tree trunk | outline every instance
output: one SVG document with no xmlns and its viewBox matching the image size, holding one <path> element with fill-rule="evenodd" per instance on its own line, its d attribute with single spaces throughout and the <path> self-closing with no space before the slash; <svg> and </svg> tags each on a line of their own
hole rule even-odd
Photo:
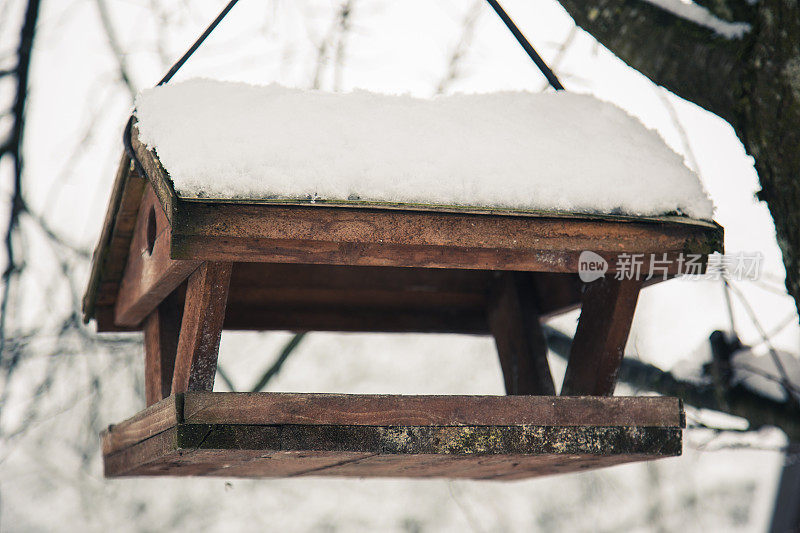
<svg viewBox="0 0 800 533">
<path fill-rule="evenodd" d="M 713 30 L 672 14 L 642 0 L 559 0 L 562 5 L 580 26 L 632 67 L 674 93 L 703 107 L 730 122 L 749 154 L 753 155 L 761 186 L 758 197 L 767 203 L 774 220 L 786 270 L 786 286 L 800 311 L 800 126 L 800 4 L 787 0 L 764 0 L 752 4 L 746 0 L 700 0 L 696 2 L 723 21 L 748 23 L 751 28 L 740 38 L 726 38 Z"/>
</svg>

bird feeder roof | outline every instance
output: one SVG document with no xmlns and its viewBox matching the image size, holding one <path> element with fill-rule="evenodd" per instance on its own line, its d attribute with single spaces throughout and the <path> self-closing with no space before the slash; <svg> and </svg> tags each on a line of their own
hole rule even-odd
<svg viewBox="0 0 800 533">
<path fill-rule="evenodd" d="M 453 96 L 429 100 L 355 92 L 343 95 L 203 80 L 195 80 L 145 91 L 138 97 L 130 144 L 145 175 L 140 175 L 128 156 L 122 157 L 84 300 L 84 319 L 97 318 L 99 330 L 126 330 L 113 319 L 121 281 L 135 245 L 132 237 L 148 193 L 157 198 L 158 216 L 170 235 L 166 259 L 275 263 L 275 267 L 316 264 L 375 267 L 420 267 L 436 277 L 436 268 L 462 269 L 463 283 L 471 287 L 497 269 L 573 274 L 564 286 L 541 277 L 542 286 L 561 294 L 543 314 L 576 306 L 581 295 L 575 267 L 581 250 L 592 250 L 609 260 L 624 252 L 708 254 L 722 249 L 722 228 L 711 220 L 712 205 L 698 179 L 656 134 L 618 108 L 585 95 L 510 93 Z M 486 328 L 482 310 L 473 329 Z M 245 266 L 233 275 L 245 276 Z"/>
</svg>

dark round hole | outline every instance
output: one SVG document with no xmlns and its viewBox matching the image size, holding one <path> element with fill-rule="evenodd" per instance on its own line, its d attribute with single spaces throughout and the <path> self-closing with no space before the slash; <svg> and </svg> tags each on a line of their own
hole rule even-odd
<svg viewBox="0 0 800 533">
<path fill-rule="evenodd" d="M 152 254 L 157 234 L 157 226 L 155 209 L 152 205 L 148 215 L 147 224 L 147 248 L 148 254 Z"/>
</svg>

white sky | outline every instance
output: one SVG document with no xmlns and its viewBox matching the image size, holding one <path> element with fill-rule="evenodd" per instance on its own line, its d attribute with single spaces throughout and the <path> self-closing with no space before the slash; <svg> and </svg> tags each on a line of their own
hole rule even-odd
<svg viewBox="0 0 800 533">
<path fill-rule="evenodd" d="M 547 494 L 568 493 L 590 478 L 604 494 L 603 506 L 588 507 L 587 518 L 574 527 L 623 527 L 625 521 L 602 510 L 617 501 L 616 513 L 636 515 L 650 475 L 660 474 L 665 505 L 682 508 L 677 495 L 691 489 L 702 495 L 736 483 L 753 484 L 755 503 L 739 531 L 764 530 L 780 461 L 778 453 L 751 451 L 695 452 L 692 447 L 704 437 L 687 431 L 685 455 L 651 471 L 645 466 L 621 467 L 587 479 L 570 476 L 512 484 L 381 481 L 357 482 L 320 481 L 234 482 L 235 491 L 226 491 L 222 481 L 166 481 L 104 482 L 98 478 L 97 504 L 113 510 L 125 491 L 141 495 L 161 491 L 169 502 L 185 489 L 198 502 L 210 496 L 221 508 L 205 525 L 216 527 L 232 516 L 263 519 L 259 512 L 271 512 L 275 522 L 307 530 L 327 520 L 344 528 L 396 527 L 404 513 L 419 517 L 427 526 L 458 531 L 470 524 L 458 501 L 474 506 L 475 520 L 487 527 L 526 530 L 545 508 L 536 498 L 568 514 L 570 499 L 554 500 Z M 94 246 L 121 148 L 120 133 L 130 109 L 129 96 L 116 80 L 116 64 L 108 48 L 93 1 L 85 0 L 44 1 L 34 59 L 25 149 L 27 198 L 69 241 Z M 737 283 L 768 331 L 794 312 L 793 301 L 782 292 L 783 269 L 768 210 L 752 198 L 759 185 L 752 164 L 728 123 L 660 89 L 629 69 L 580 30 L 559 62 L 552 61 L 572 30 L 571 20 L 554 1 L 506 0 L 503 4 L 570 91 L 588 92 L 623 107 L 656 131 L 697 170 L 717 207 L 716 220 L 724 226 L 727 252 L 762 252 L 765 258 L 763 284 Z M 278 376 L 270 390 L 332 390 L 344 392 L 502 393 L 501 379 L 490 339 L 405 336 L 312 335 Z M 472 1 L 363 1 L 356 4 L 341 82 L 344 90 L 356 88 L 429 97 L 437 87 Z M 217 31 L 176 78 L 200 76 L 257 83 L 277 82 L 307 88 L 313 79 L 317 45 L 326 33 L 338 3 L 324 0 L 300 2 L 242 0 Z M 707 356 L 706 338 L 713 329 L 727 327 L 729 321 L 719 282 L 673 281 L 643 291 L 628 351 L 667 369 L 677 364 L 698 367 Z M 207 0 L 172 4 L 165 20 L 170 29 L 161 44 L 146 0 L 107 0 L 136 84 L 153 85 L 170 64 L 214 17 L 223 2 Z M 482 92 L 510 89 L 541 90 L 544 80 L 491 10 L 483 6 L 457 80 L 449 91 Z M 280 335 L 224 335 L 221 359 L 237 383 L 248 385 L 285 338 Z M 3 522 L 23 517 L 14 507 L 30 500 L 40 481 L 30 469 L 36 458 L 17 448 L 7 459 L 7 475 L 0 475 L 3 486 L 22 481 L 16 495 L 3 492 Z M 777 348 L 798 355 L 800 332 L 794 323 L 773 338 Z M 77 512 L 67 503 L 46 516 L 28 516 L 28 525 L 57 525 Z M 740 304 L 734 303 L 735 323 L 745 343 L 758 341 L 757 333 Z M 66 502 L 79 498 L 65 481 L 52 495 Z M 158 524 L 159 498 L 153 498 L 144 523 Z M 333 88 L 335 71 L 330 64 L 321 77 L 324 90 Z M 47 280 L 53 266 L 33 264 L 29 267 Z M 781 444 L 771 433 L 756 442 L 760 447 Z M 33 302 L 42 291 L 31 283 L 23 294 Z M 574 328 L 574 313 L 555 322 L 565 329 Z M 9 168 L 0 166 L 4 191 L 8 190 Z M 27 311 L 32 320 L 41 318 L 41 307 Z M 695 523 L 681 528 L 701 530 L 712 524 Z M 89 117 L 97 114 L 97 121 L 88 131 Z M 42 245 L 31 237 L 30 250 Z M 133 405 L 129 397 L 120 406 Z"/>
</svg>

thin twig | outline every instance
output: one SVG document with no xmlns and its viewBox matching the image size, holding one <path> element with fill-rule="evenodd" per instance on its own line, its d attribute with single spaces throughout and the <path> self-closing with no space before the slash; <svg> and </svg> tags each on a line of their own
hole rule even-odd
<svg viewBox="0 0 800 533">
<path fill-rule="evenodd" d="M 731 284 L 729 280 L 725 280 L 726 285 L 737 297 L 745 309 L 751 321 L 758 331 L 763 341 L 766 346 L 776 368 L 781 376 L 782 384 L 789 400 L 798 405 L 798 399 L 792 393 L 793 385 L 778 354 L 765 330 L 758 319 L 756 314 L 745 297 L 740 290 Z"/>
<path fill-rule="evenodd" d="M 290 355 L 297 347 L 306 335 L 306 333 L 302 332 L 294 335 L 284 347 L 276 360 L 266 371 L 258 381 L 252 388 L 252 392 L 259 392 L 263 390 L 272 378 L 280 372 L 281 368 Z"/>
<path fill-rule="evenodd" d="M 446 73 L 437 86 L 436 90 L 436 94 L 443 94 L 461 75 L 460 67 L 474 37 L 476 24 L 480 16 L 483 12 L 483 6 L 484 0 L 476 0 L 466 13 L 463 20 L 461 34 L 458 42 L 451 52 Z"/>
<path fill-rule="evenodd" d="M 104 31 L 109 45 L 117 61 L 120 79 L 126 87 L 131 98 L 136 98 L 137 90 L 130 74 L 125 54 L 117 38 L 117 34 L 114 28 L 106 5 L 105 0 L 95 0 L 95 1 Z"/>
</svg>

